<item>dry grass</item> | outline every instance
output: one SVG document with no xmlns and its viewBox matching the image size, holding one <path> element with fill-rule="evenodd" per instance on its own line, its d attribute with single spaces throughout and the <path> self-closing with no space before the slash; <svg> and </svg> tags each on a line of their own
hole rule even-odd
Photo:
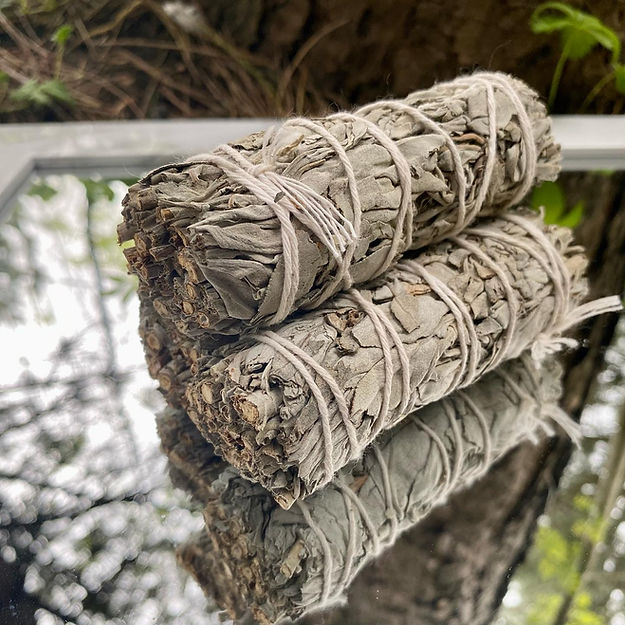
<svg viewBox="0 0 625 625">
<path fill-rule="evenodd" d="M 310 47 L 335 29 L 331 26 L 307 42 L 288 67 L 280 68 L 231 44 L 210 26 L 200 13 L 187 20 L 155 0 L 74 1 L 62 0 L 50 11 L 42 3 L 36 8 L 22 0 L 0 13 L 0 118 L 6 122 L 83 120 L 170 117 L 226 117 L 282 115 L 291 111 L 308 112 L 323 109 L 326 101 L 308 87 L 305 70 L 298 67 Z M 58 28 L 71 26 L 71 33 L 64 44 L 53 41 Z"/>
</svg>

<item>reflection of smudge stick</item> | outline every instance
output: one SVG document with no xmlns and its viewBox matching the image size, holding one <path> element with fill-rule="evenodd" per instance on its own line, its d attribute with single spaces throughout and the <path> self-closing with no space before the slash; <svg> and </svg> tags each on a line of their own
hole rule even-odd
<svg viewBox="0 0 625 625">
<path fill-rule="evenodd" d="M 243 617 L 248 608 L 261 623 L 272 623 L 284 616 L 296 617 L 308 611 L 340 600 L 359 568 L 394 542 L 398 534 L 416 523 L 451 492 L 466 486 L 487 470 L 496 459 L 520 441 L 532 437 L 542 427 L 547 429 L 551 416 L 567 426 L 556 403 L 560 394 L 559 367 L 551 361 L 539 371 L 527 353 L 522 359 L 512 360 L 470 387 L 421 409 L 378 438 L 361 460 L 344 467 L 330 484 L 287 512 L 278 506 L 264 489 L 241 478 L 215 455 L 183 412 L 168 411 L 159 417 L 159 431 L 175 483 L 192 492 L 205 509 L 207 532 L 180 550 L 180 559 L 210 595 L 235 618 Z"/>
<path fill-rule="evenodd" d="M 213 363 L 188 381 L 186 394 L 188 413 L 203 435 L 216 446 L 217 452 L 246 476 L 268 488 L 285 509 L 327 483 L 335 471 L 362 454 L 364 447 L 408 413 L 476 380 L 485 372 L 531 347 L 536 351 L 583 315 L 600 313 L 603 305 L 618 306 L 618 300 L 577 306 L 586 293 L 585 259 L 579 247 L 572 245 L 569 229 L 545 226 L 537 215 L 513 213 L 479 223 L 477 227 L 407 258 L 368 288 L 339 295 L 322 309 L 300 316 L 272 331 L 258 333 L 217 351 Z"/>
<path fill-rule="evenodd" d="M 274 324 L 296 309 L 317 307 L 341 289 L 373 279 L 395 263 L 405 250 L 419 248 L 461 230 L 479 214 L 490 214 L 518 201 L 535 182 L 556 178 L 560 153 L 551 134 L 550 121 L 536 93 L 521 82 L 503 74 L 483 73 L 436 85 L 397 101 L 376 102 L 351 114 L 343 113 L 316 120 L 298 119 L 288 121 L 273 132 L 259 133 L 188 162 L 160 167 L 131 188 L 124 202 L 124 222 L 119 228 L 120 240 L 134 239 L 135 246 L 125 251 L 131 267 L 162 309 L 159 314 L 184 320 L 183 330 L 192 338 L 198 329 L 233 335 L 252 325 Z"/>
</svg>

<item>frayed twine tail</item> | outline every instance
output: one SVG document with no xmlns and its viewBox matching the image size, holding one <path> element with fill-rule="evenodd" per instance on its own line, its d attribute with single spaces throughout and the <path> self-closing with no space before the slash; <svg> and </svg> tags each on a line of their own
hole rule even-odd
<svg viewBox="0 0 625 625">
<path fill-rule="evenodd" d="M 623 310 L 623 305 L 619 296 L 608 296 L 577 306 L 568 312 L 561 325 L 550 332 L 541 334 L 531 347 L 531 354 L 533 359 L 538 362 L 542 362 L 547 356 L 560 351 L 565 348 L 574 348 L 578 346 L 578 340 L 560 336 L 574 326 L 590 318 L 609 312 L 618 312 Z"/>
<path fill-rule="evenodd" d="M 541 417 L 543 421 L 543 428 L 545 432 L 551 435 L 555 434 L 554 430 L 549 424 L 550 421 L 558 425 L 567 435 L 576 447 L 580 448 L 583 436 L 580 424 L 575 421 L 559 406 L 555 403 L 550 403 L 541 410 Z"/>
</svg>

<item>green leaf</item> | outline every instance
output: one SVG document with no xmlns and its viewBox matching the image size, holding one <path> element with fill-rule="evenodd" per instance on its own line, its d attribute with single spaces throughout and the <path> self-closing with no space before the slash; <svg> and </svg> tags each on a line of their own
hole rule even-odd
<svg viewBox="0 0 625 625">
<path fill-rule="evenodd" d="M 115 196 L 114 192 L 109 185 L 108 181 L 102 180 L 97 180 L 86 178 L 81 178 L 81 181 L 85 188 L 87 197 L 89 203 L 93 203 L 101 199 L 105 199 L 109 201 L 113 200 Z"/>
<path fill-rule="evenodd" d="M 542 15 L 535 13 L 530 19 L 530 29 L 536 34 L 542 34 L 556 32 L 563 30 L 569 26 L 570 26 L 570 18 L 562 17 L 546 14 L 547 15 Z"/>
<path fill-rule="evenodd" d="M 30 79 L 10 94 L 10 98 L 15 101 L 20 103 L 40 105 L 44 106 L 50 103 L 50 99 L 43 89 L 41 83 L 34 79 Z"/>
<path fill-rule="evenodd" d="M 532 606 L 528 614 L 527 621 L 527 625 L 549 625 L 554 621 L 563 598 L 560 594 L 552 593 L 549 594 L 541 593 L 536 597 L 532 599 Z"/>
<path fill-rule="evenodd" d="M 26 105 L 45 106 L 52 104 L 55 100 L 72 105 L 73 100 L 66 87 L 59 79 L 52 79 L 44 82 L 40 82 L 35 79 L 30 79 L 10 94 L 10 98 L 15 101 Z"/>
<path fill-rule="evenodd" d="M 71 35 L 73 31 L 72 26 L 68 24 L 64 24 L 57 29 L 50 39 L 60 47 L 63 47 Z"/>
<path fill-rule="evenodd" d="M 615 87 L 618 93 L 625 94 L 625 64 L 619 63 L 614 63 L 613 68 L 615 79 Z"/>
<path fill-rule="evenodd" d="M 54 217 L 45 219 L 41 222 L 43 227 L 49 230 L 58 232 L 67 233 L 71 232 L 71 228 L 67 222 L 61 219 Z"/>
<path fill-rule="evenodd" d="M 544 209 L 544 219 L 545 223 L 552 224 L 557 223 L 564 211 L 565 207 L 565 201 L 564 194 L 560 185 L 556 182 L 551 182 L 547 181 L 534 188 L 531 199 L 531 205 L 534 210 Z"/>
<path fill-rule="evenodd" d="M 128 276 L 124 274 L 125 275 L 111 274 L 107 274 L 106 278 L 118 284 L 126 284 L 128 281 Z"/>
<path fill-rule="evenodd" d="M 94 239 L 94 244 L 98 249 L 109 250 L 114 249 L 116 256 L 118 252 L 117 237 L 116 233 L 112 233 L 114 234 L 95 236 Z"/>
<path fill-rule="evenodd" d="M 42 87 L 47 94 L 53 99 L 68 104 L 73 104 L 74 101 L 67 88 L 61 80 L 57 79 L 52 79 L 42 84 Z"/>
<path fill-rule="evenodd" d="M 116 179 L 122 182 L 128 187 L 129 187 L 138 182 L 139 178 L 137 177 L 131 177 L 121 178 L 122 177 Z"/>
<path fill-rule="evenodd" d="M 32 4 L 29 0 L 19 0 L 19 8 L 18 13 L 26 16 L 35 14 L 51 12 L 57 9 L 58 5 L 56 0 L 40 0 Z M 18 4 L 18 0 L 4 0 L 0 5 L 0 9 L 4 6 L 9 6 Z"/>
<path fill-rule="evenodd" d="M 575 228 L 580 222 L 583 217 L 585 208 L 584 202 L 580 200 L 575 206 L 556 222 L 558 225 L 565 226 L 571 228 Z"/>
<path fill-rule="evenodd" d="M 47 201 L 51 198 L 57 194 L 57 190 L 42 182 L 33 185 L 27 193 L 27 195 L 32 196 L 37 196 L 41 198 L 45 201 Z"/>
<path fill-rule="evenodd" d="M 571 533 L 575 536 L 581 539 L 587 540 L 594 544 L 598 543 L 601 539 L 603 528 L 603 521 L 600 519 L 579 519 L 574 522 L 571 527 Z"/>
<path fill-rule="evenodd" d="M 545 19 L 544 12 L 549 11 L 555 11 L 560 13 L 563 15 L 562 19 L 568 18 L 570 19 L 574 17 L 577 10 L 565 3 L 554 1 L 546 2 L 538 6 L 535 10 L 530 19 L 535 20 Z"/>
<path fill-rule="evenodd" d="M 560 185 L 556 182 L 545 182 L 535 188 L 532 194 L 531 201 L 531 205 L 534 210 L 538 210 L 542 208 L 544 212 L 544 222 L 547 224 L 555 224 L 572 228 L 576 227 L 582 219 L 584 214 L 585 206 L 583 201 L 578 202 L 571 210 L 567 211 L 564 193 Z"/>
<path fill-rule="evenodd" d="M 134 298 L 136 294 L 137 290 L 137 285 L 133 283 L 129 285 L 125 293 L 123 294 L 122 299 L 122 303 L 126 304 Z"/>
<path fill-rule="evenodd" d="M 614 62 L 619 58 L 621 51 L 621 44 L 617 34 L 615 31 L 605 25 L 597 19 L 593 28 L 591 29 L 599 44 L 608 50 L 613 52 L 612 61 Z"/>
<path fill-rule="evenodd" d="M 530 27 L 534 33 L 540 34 L 557 32 L 561 32 L 562 45 L 567 58 L 580 59 L 587 55 L 598 44 L 612 52 L 612 63 L 618 62 L 621 50 L 621 43 L 615 31 L 607 26 L 596 17 L 588 13 L 581 11 L 561 2 L 546 2 L 537 7 L 530 18 Z"/>
<path fill-rule="evenodd" d="M 593 509 L 594 505 L 593 498 L 587 495 L 579 493 L 574 496 L 572 503 L 576 509 L 582 512 L 589 513 Z"/>
<path fill-rule="evenodd" d="M 576 596 L 575 607 L 586 609 L 591 607 L 592 603 L 592 599 L 591 595 L 587 592 L 581 592 Z"/>
<path fill-rule="evenodd" d="M 560 579 L 565 571 L 569 568 L 571 560 L 571 552 L 569 542 L 557 529 L 549 527 L 540 527 L 536 536 L 536 546 L 542 556 L 538 566 L 539 574 L 543 580 L 556 579 Z"/>
<path fill-rule="evenodd" d="M 598 613 L 592 610 L 593 599 L 591 593 L 582 591 L 576 594 L 574 602 L 567 621 L 567 625 L 605 625 L 606 621 L 604 617 Z"/>
<path fill-rule="evenodd" d="M 567 50 L 567 57 L 575 60 L 583 58 L 599 43 L 593 34 L 573 27 L 567 27 L 562 32 L 562 47 Z"/>
</svg>

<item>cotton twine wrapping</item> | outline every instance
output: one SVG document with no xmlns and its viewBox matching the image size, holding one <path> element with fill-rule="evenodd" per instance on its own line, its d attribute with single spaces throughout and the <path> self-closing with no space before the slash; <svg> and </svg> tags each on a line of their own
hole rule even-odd
<svg viewBox="0 0 625 625">
<path fill-rule="evenodd" d="M 478 73 L 408 95 L 406 99 L 379 101 L 350 113 L 338 113 L 318 120 L 295 118 L 270 131 L 258 133 L 187 162 L 161 167 L 130 188 L 124 202 L 123 221 L 118 230 L 121 241 L 133 239 L 135 246 L 125 250 L 131 270 L 138 275 L 158 314 L 176 324 L 178 331 L 193 339 L 206 332 L 237 334 L 249 326 L 278 324 L 293 310 L 316 308 L 340 290 L 368 281 L 391 267 L 406 249 L 417 249 L 460 231 L 480 214 L 492 214 L 519 201 L 535 182 L 555 179 L 559 166 L 559 150 L 552 137 L 550 121 L 536 93 L 520 81 L 500 73 Z"/>
<path fill-rule="evenodd" d="M 592 315 L 621 308 L 617 297 L 585 304 L 584 258 L 568 230 L 543 226 L 541 218 L 526 211 L 507 212 L 536 182 L 556 178 L 559 156 L 543 106 L 528 86 L 502 74 L 479 73 L 415 93 L 400 101 L 385 101 L 318 120 L 297 119 L 183 163 L 161 167 L 128 190 L 119 231 L 120 241 L 135 240 L 125 252 L 131 269 L 140 277 L 141 332 L 149 368 L 172 407 L 159 419 L 159 431 L 176 479 L 204 503 L 208 532 L 181 551 L 181 560 L 235 618 L 246 614 L 266 624 L 338 602 L 357 570 L 455 489 L 468 485 L 508 448 L 547 426 L 549 415 L 575 436 L 576 428 L 557 408 L 558 376 L 553 362 L 538 374 L 537 362 L 570 342 L 561 333 Z"/>
<path fill-rule="evenodd" d="M 495 460 L 523 439 L 534 439 L 541 429 L 549 432 L 552 417 L 575 436 L 577 426 L 556 406 L 560 393 L 560 369 L 551 358 L 541 370 L 527 353 L 521 358 L 507 363 L 466 390 L 457 392 L 411 415 L 392 430 L 379 437 L 360 460 L 342 469 L 330 485 L 288 511 L 279 508 L 264 489 L 241 478 L 212 452 L 183 411 L 166 411 L 157 421 L 163 447 L 169 458 L 173 482 L 190 491 L 205 508 L 206 532 L 195 541 L 182 547 L 179 554 L 182 564 L 191 571 L 206 591 L 234 618 L 241 618 L 249 609 L 260 623 L 273 623 L 285 616 L 295 618 L 310 610 L 342 601 L 347 587 L 362 566 L 394 543 L 399 534 L 414 524 L 447 498 L 448 494 L 466 486 L 486 472 Z"/>
<path fill-rule="evenodd" d="M 321 310 L 312 311 L 274 329 L 260 332 L 216 351 L 186 384 L 187 412 L 203 435 L 215 445 L 217 452 L 249 479 L 261 483 L 285 509 L 329 482 L 335 472 L 351 460 L 359 457 L 369 443 L 412 411 L 474 382 L 482 375 L 531 346 L 537 359 L 559 347 L 561 333 L 586 317 L 621 307 L 617 297 L 577 306 L 586 294 L 585 258 L 579 246 L 571 246 L 572 234 L 569 229 L 545 225 L 537 214 L 529 211 L 486 220 L 417 254 L 408 256 L 370 287 L 339 294 Z"/>
</svg>

